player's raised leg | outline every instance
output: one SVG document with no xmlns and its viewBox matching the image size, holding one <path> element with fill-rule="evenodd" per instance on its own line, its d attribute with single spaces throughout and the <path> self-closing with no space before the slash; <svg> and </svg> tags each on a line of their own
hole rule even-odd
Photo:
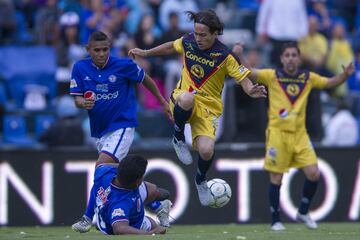
<svg viewBox="0 0 360 240">
<path fill-rule="evenodd" d="M 197 170 L 195 178 L 195 182 L 198 193 L 199 199 L 202 205 L 205 206 L 211 205 L 215 201 L 212 197 L 209 189 L 207 185 L 206 175 L 211 166 L 213 160 L 214 154 L 214 148 L 215 142 L 212 138 L 205 136 L 198 136 L 196 139 L 196 145 L 199 153 Z"/>
<path fill-rule="evenodd" d="M 189 149 L 185 141 L 184 131 L 185 125 L 187 121 L 191 116 L 194 103 L 194 97 L 192 93 L 184 92 L 177 97 L 175 103 L 173 112 L 174 122 L 174 134 L 172 142 L 177 155 L 179 160 L 183 163 L 187 165 L 191 164 L 193 160 Z"/>
<path fill-rule="evenodd" d="M 271 229 L 275 231 L 280 231 L 285 230 L 285 228 L 281 221 L 280 216 L 280 207 L 279 203 L 280 195 L 280 190 L 282 179 L 283 174 L 277 173 L 271 173 L 270 171 L 270 178 L 269 193 L 268 191 L 269 196 L 269 200 L 271 215 L 272 220 L 271 225 Z"/>
<path fill-rule="evenodd" d="M 317 164 L 313 165 L 311 165 L 303 168 L 306 178 L 304 182 L 302 196 L 300 204 L 296 218 L 297 221 L 302 222 L 310 229 L 316 229 L 318 226 L 316 222 L 310 217 L 309 212 L 309 208 L 313 197 L 317 189 L 318 182 L 320 177 L 320 172 L 318 168 Z"/>
</svg>

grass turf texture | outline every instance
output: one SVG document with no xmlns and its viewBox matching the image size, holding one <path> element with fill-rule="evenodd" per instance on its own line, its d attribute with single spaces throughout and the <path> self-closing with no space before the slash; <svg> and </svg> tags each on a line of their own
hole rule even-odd
<svg viewBox="0 0 360 240">
<path fill-rule="evenodd" d="M 335 239 L 348 240 L 360 240 L 360 222 L 352 223 L 320 223 L 318 230 L 308 230 L 303 224 L 285 223 L 286 230 L 282 232 L 272 232 L 269 225 L 261 224 L 238 224 L 216 225 L 173 225 L 168 231 L 166 235 L 146 236 L 110 236 L 110 238 L 115 238 L 124 240 L 129 239 L 144 239 L 195 240 L 215 240 L 219 239 L 224 240 L 253 240 L 263 239 L 286 240 L 331 240 Z M 25 239 L 63 240 L 66 239 L 76 240 L 109 239 L 109 236 L 104 235 L 93 228 L 89 233 L 81 234 L 73 232 L 70 227 L 0 227 L 0 240 Z"/>
</svg>

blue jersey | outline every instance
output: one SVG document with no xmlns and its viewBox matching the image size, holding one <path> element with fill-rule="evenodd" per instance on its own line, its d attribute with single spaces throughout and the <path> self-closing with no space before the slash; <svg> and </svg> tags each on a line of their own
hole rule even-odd
<svg viewBox="0 0 360 240">
<path fill-rule="evenodd" d="M 131 190 L 120 188 L 112 183 L 112 180 L 116 177 L 117 171 L 116 167 L 105 165 L 103 165 L 96 168 L 94 179 L 94 187 L 96 191 L 96 211 L 98 215 L 97 224 L 100 230 L 101 231 L 107 234 L 113 234 L 112 226 L 115 222 L 122 221 L 127 221 L 129 225 L 135 228 L 140 229 L 142 223 L 144 218 L 144 206 L 138 188 Z"/>
<path fill-rule="evenodd" d="M 84 96 L 84 93 L 89 91 L 94 92 L 96 101 L 93 109 L 88 111 L 90 120 L 91 137 L 99 138 L 109 132 L 115 131 L 120 128 L 135 127 L 138 125 L 136 114 L 136 108 L 137 102 L 135 92 L 135 84 L 140 83 L 144 79 L 145 73 L 135 62 L 128 58 L 122 58 L 110 57 L 107 63 L 102 69 L 93 64 L 91 58 L 87 58 L 79 61 L 74 65 L 72 72 L 72 78 L 70 84 L 70 94 L 74 96 Z"/>
</svg>

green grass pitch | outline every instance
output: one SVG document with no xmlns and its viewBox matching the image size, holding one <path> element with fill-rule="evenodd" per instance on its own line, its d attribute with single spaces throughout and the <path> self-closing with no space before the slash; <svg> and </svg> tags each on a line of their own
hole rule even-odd
<svg viewBox="0 0 360 240">
<path fill-rule="evenodd" d="M 304 225 L 300 224 L 289 223 L 285 224 L 287 229 L 282 232 L 274 232 L 270 230 L 269 225 L 261 224 L 237 224 L 215 225 L 173 225 L 165 235 L 147 236 L 107 236 L 102 234 L 93 228 L 89 233 L 81 234 L 73 232 L 70 227 L 0 227 L 0 240 L 10 240 L 17 239 L 30 240 L 34 239 L 45 240 L 85 240 L 110 239 L 115 238 L 123 240 L 132 239 L 146 239 L 183 240 L 215 240 L 219 239 L 224 240 L 263 240 L 267 239 L 280 240 L 345 240 L 360 240 L 360 222 L 352 223 L 320 223 L 318 230 L 308 230 Z"/>
</svg>

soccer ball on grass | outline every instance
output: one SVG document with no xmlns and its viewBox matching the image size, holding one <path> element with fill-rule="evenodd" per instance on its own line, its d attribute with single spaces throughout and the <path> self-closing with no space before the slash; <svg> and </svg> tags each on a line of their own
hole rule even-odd
<svg viewBox="0 0 360 240">
<path fill-rule="evenodd" d="M 228 183 L 222 179 L 216 178 L 208 181 L 207 184 L 211 194 L 214 199 L 214 204 L 210 205 L 209 206 L 213 208 L 220 208 L 226 205 L 229 201 L 231 197 L 232 193 L 231 189 Z"/>
</svg>

